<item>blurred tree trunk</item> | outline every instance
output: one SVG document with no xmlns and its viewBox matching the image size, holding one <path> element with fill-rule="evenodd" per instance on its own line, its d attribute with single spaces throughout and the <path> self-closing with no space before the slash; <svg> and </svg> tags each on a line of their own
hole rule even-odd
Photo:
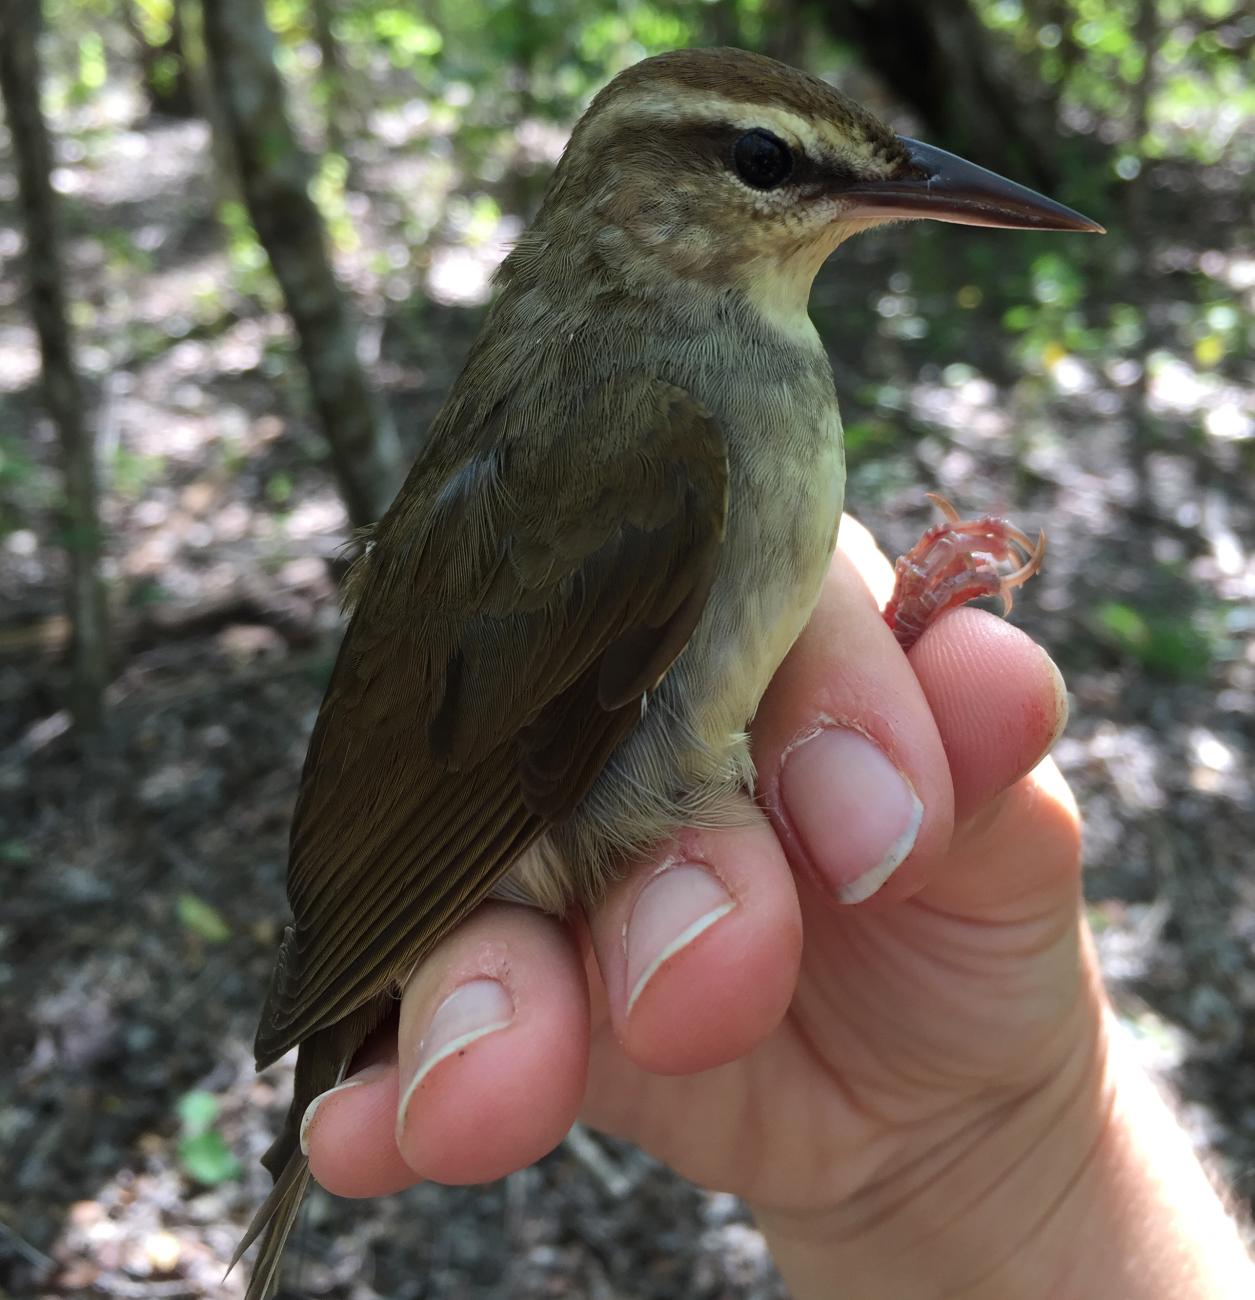
<svg viewBox="0 0 1255 1300">
<path fill-rule="evenodd" d="M 1150 129 L 1150 107 L 1154 90 L 1161 36 L 1157 0 L 1139 0 L 1133 34 L 1140 49 L 1142 61 L 1141 74 L 1129 91 L 1129 146 L 1139 160 L 1146 158 L 1146 138 Z M 1139 246 L 1142 266 L 1151 266 L 1151 235 L 1147 210 L 1147 201 L 1150 176 L 1144 165 L 1136 177 L 1126 185 L 1128 217 L 1131 230 Z"/>
<path fill-rule="evenodd" d="M 209 125 L 215 202 L 216 207 L 228 202 L 242 202 L 235 157 L 219 95 L 215 91 L 204 40 L 203 13 L 200 4 L 189 0 L 183 0 L 183 45 L 190 88 L 197 115 Z"/>
<path fill-rule="evenodd" d="M 355 162 L 349 150 L 350 142 L 359 138 L 366 130 L 364 116 L 357 104 L 347 72 L 340 44 L 334 32 L 335 0 L 310 0 L 310 17 L 313 33 L 320 55 L 320 81 L 325 101 L 325 135 L 327 148 L 345 158 L 351 178 Z"/>
<path fill-rule="evenodd" d="M 742 46 L 744 42 L 737 0 L 716 0 L 704 6 L 704 25 L 707 36 L 707 43 L 717 46 Z"/>
<path fill-rule="evenodd" d="M 357 334 L 332 267 L 322 219 L 308 192 L 311 165 L 296 140 L 285 110 L 283 87 L 273 57 L 273 39 L 260 0 L 203 0 L 203 33 L 215 92 L 234 151 L 246 206 L 275 273 L 296 331 L 318 419 L 329 444 L 339 485 L 354 525 L 375 522 L 388 506 L 400 482 L 400 455 L 395 430 L 385 409 L 371 389 L 357 354 Z"/>
<path fill-rule="evenodd" d="M 135 43 L 140 63 L 144 91 L 152 111 L 176 118 L 192 118 L 198 114 L 185 52 L 182 13 L 182 0 L 168 0 L 169 10 L 163 30 L 153 31 L 159 24 L 137 11 L 135 0 L 124 0 L 122 7 L 123 20 Z"/>
<path fill-rule="evenodd" d="M 66 311 L 57 204 L 51 181 L 52 161 L 51 142 L 41 106 L 38 38 L 43 26 L 39 0 L 5 0 L 0 6 L 0 87 L 14 155 L 25 236 L 30 309 L 40 344 L 44 398 L 60 440 L 64 479 L 62 529 L 70 563 L 68 610 L 72 631 L 70 709 L 80 733 L 98 731 L 103 717 L 103 694 L 109 671 L 109 647 L 104 594 L 100 571 L 101 547 L 93 441 L 89 431 Z"/>
<path fill-rule="evenodd" d="M 1058 136 L 1052 113 L 1042 98 L 1026 95 L 1002 66 L 994 34 L 988 30 L 967 0 L 818 0 L 810 9 L 833 39 L 855 47 L 901 101 L 915 109 L 934 135 L 933 142 L 1021 181 L 1048 190 L 1057 186 L 1061 173 L 1054 154 Z"/>
<path fill-rule="evenodd" d="M 1057 103 L 1069 83 L 1076 68 L 1082 59 L 1083 53 L 1073 31 L 1075 13 L 1069 0 L 1043 0 L 1041 11 L 1037 18 L 1039 26 L 1049 24 L 1057 28 L 1059 35 L 1058 51 L 1063 71 L 1058 81 L 1049 91 L 1052 99 Z"/>
<path fill-rule="evenodd" d="M 765 31 L 764 53 L 783 62 L 799 67 L 806 66 L 807 38 L 812 29 L 807 14 L 795 0 L 770 0 L 766 7 L 764 27 Z"/>
<path fill-rule="evenodd" d="M 1142 55 L 1141 75 L 1130 89 L 1129 102 L 1128 147 L 1143 164 L 1137 175 L 1124 184 L 1128 242 L 1137 266 L 1152 267 L 1154 260 L 1154 228 L 1149 209 L 1151 173 L 1146 165 L 1145 141 L 1150 127 L 1150 109 L 1157 71 L 1161 32 L 1156 0 L 1139 0 L 1133 31 Z M 1139 418 L 1130 451 L 1137 479 L 1139 499 L 1154 515 L 1151 456 L 1159 444 L 1155 420 L 1150 407 L 1150 357 L 1152 352 L 1169 341 L 1154 337 L 1164 326 L 1148 319 L 1136 392 Z"/>
</svg>

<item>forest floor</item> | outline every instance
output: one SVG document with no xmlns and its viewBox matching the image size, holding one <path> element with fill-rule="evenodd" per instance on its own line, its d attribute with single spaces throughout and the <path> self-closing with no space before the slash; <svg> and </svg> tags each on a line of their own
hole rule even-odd
<svg viewBox="0 0 1255 1300">
<path fill-rule="evenodd" d="M 238 1297 L 245 1273 L 221 1274 L 267 1181 L 256 1163 L 284 1109 L 288 1064 L 254 1077 L 249 1046 L 282 920 L 285 839 L 305 744 L 337 643 L 336 570 L 347 524 L 305 409 L 282 318 L 240 291 L 213 218 L 212 167 L 202 126 L 137 120 L 120 112 L 87 140 L 68 186 L 75 295 L 86 304 L 80 330 L 109 484 L 105 518 L 120 651 L 106 744 L 89 758 L 77 754 L 58 704 L 64 686 L 61 560 L 49 544 L 50 433 L 36 417 L 36 357 L 13 283 L 0 285 L 0 431 L 32 429 L 27 464 L 0 481 L 8 521 L 0 545 L 0 1033 L 8 1066 L 0 1080 L 0 1296 Z M 1096 321 L 1111 303 L 1135 304 L 1143 329 L 1136 344 L 1013 355 L 1000 310 L 982 308 L 980 287 L 1031 249 L 1018 236 L 935 230 L 908 263 L 909 230 L 890 231 L 843 252 L 819 282 L 815 315 L 832 352 L 850 436 L 850 505 L 896 555 L 927 523 L 926 489 L 1048 529 L 1051 555 L 1014 615 L 1055 656 L 1071 686 L 1072 720 L 1055 753 L 1085 812 L 1089 914 L 1124 1023 L 1144 1058 L 1179 1094 L 1193 1135 L 1245 1200 L 1255 1201 L 1255 875 L 1251 870 L 1255 728 L 1253 418 L 1249 362 L 1199 353 L 1192 323 L 1200 280 L 1251 311 L 1255 264 L 1234 245 L 1244 196 L 1167 165 L 1145 189 L 1155 239 L 1130 240 L 1109 215 L 1108 266 L 1083 308 Z M 784 1295 L 759 1236 L 734 1198 L 696 1191 L 636 1151 L 582 1132 L 537 1166 L 484 1189 L 426 1187 L 374 1204 L 313 1195 L 293 1249 L 288 1291 L 340 1300 L 568 1296 L 759 1300 Z M 422 171 L 375 157 L 361 162 L 365 198 L 351 210 L 362 244 L 341 259 L 366 317 L 373 372 L 415 447 L 482 316 L 478 298 L 507 221 L 475 240 L 436 230 L 421 268 L 427 303 L 407 303 L 415 272 L 388 272 L 396 193 L 418 194 Z M 0 254 L 17 248 L 12 195 L 0 192 Z M 1206 221 L 1190 200 L 1207 183 Z"/>
</svg>

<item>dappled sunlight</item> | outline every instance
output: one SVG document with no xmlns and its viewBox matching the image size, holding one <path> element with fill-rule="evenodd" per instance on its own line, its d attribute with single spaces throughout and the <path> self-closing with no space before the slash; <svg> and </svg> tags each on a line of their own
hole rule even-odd
<svg viewBox="0 0 1255 1300">
<path fill-rule="evenodd" d="M 1255 875 L 1249 868 L 1255 781 L 1255 262 L 1249 235 L 1255 97 L 1243 59 L 1253 28 L 1238 8 L 1151 5 L 1159 28 L 1146 39 L 1125 7 L 1066 0 L 1047 21 L 1020 0 L 974 0 L 991 66 L 1024 76 L 993 106 L 956 94 L 935 105 L 832 25 L 841 7 L 656 1 L 495 7 L 338 4 L 283 2 L 268 6 L 296 135 L 309 154 L 307 179 L 368 381 L 393 416 L 407 461 L 418 451 L 483 319 L 494 271 L 533 214 L 577 113 L 610 72 L 666 45 L 766 44 L 877 105 L 897 128 L 1017 175 L 1105 222 L 1104 240 L 904 222 L 853 239 L 822 272 L 810 306 L 836 375 L 850 472 L 847 505 L 896 554 L 936 518 L 928 490 L 1048 536 L 1045 566 L 1019 598 L 1012 618 L 1051 653 L 1069 684 L 1071 720 L 1054 753 L 1084 810 L 1089 912 L 1104 970 L 1140 1059 L 1187 1091 L 1193 1134 L 1239 1170 L 1255 1168 L 1249 1029 L 1255 1014 Z M 187 118 L 156 109 L 140 62 L 172 34 L 167 3 L 111 7 L 47 0 L 46 84 L 74 346 L 93 441 L 111 632 L 106 741 L 84 759 L 72 731 L 64 483 L 55 429 L 41 403 L 39 350 L 27 309 L 12 141 L 0 130 L 0 863 L 5 876 L 6 1079 L 0 1089 L 11 1206 L 0 1218 L 0 1262 L 13 1293 L 239 1298 L 248 1273 L 221 1274 L 269 1180 L 258 1164 L 291 1092 L 291 1058 L 254 1077 L 250 1041 L 282 921 L 289 826 L 307 741 L 344 627 L 338 587 L 355 545 L 342 487 L 282 292 L 195 86 Z M 423 1187 L 378 1204 L 312 1196 L 292 1254 L 297 1291 L 333 1300 L 573 1295 L 782 1300 L 765 1242 L 735 1197 L 695 1191 L 631 1148 L 582 1133 L 543 1163 L 488 1188 Z"/>
<path fill-rule="evenodd" d="M 80 194 L 101 207 L 133 206 L 151 222 L 158 216 L 177 215 L 166 210 L 170 198 L 185 198 L 209 181 L 210 130 L 207 123 L 195 119 L 183 122 L 152 122 L 136 106 L 132 128 L 111 133 L 67 155 L 73 166 L 61 169 Z"/>
<path fill-rule="evenodd" d="M 1011 417 L 1007 410 L 1005 399 L 990 380 L 975 373 L 970 366 L 955 363 L 945 368 L 937 382 L 920 382 L 911 387 L 910 412 L 918 419 L 962 432 L 966 441 L 993 441 L 1005 438 L 1011 428 Z"/>
<path fill-rule="evenodd" d="M 1161 742 L 1154 732 L 1144 727 L 1122 727 L 1109 723 L 1099 723 L 1085 740 L 1068 740 L 1060 742 L 1057 758 L 1066 775 L 1086 762 L 1100 766 L 1122 806 L 1131 812 L 1142 813 L 1161 809 L 1169 796 L 1161 776 L 1165 757 L 1161 752 Z"/>
<path fill-rule="evenodd" d="M 1226 740 L 1205 727 L 1192 728 L 1189 734 L 1190 786 L 1201 793 L 1240 798 L 1249 792 L 1252 774 L 1251 764 L 1247 755 L 1239 751 L 1232 740 Z"/>
<path fill-rule="evenodd" d="M 454 245 L 436 249 L 432 254 L 425 282 L 430 298 L 447 305 L 476 306 L 486 303 L 490 294 L 492 275 L 509 250 L 520 229 L 518 219 L 505 219 L 490 236 L 458 246 Z"/>
<path fill-rule="evenodd" d="M 31 387 L 38 381 L 40 361 L 36 337 L 32 329 L 16 324 L 0 325 L 0 392 L 15 393 Z"/>
<path fill-rule="evenodd" d="M 175 1294 L 197 1297 L 240 1297 L 244 1292 L 248 1272 L 242 1268 L 223 1278 L 238 1239 L 230 1221 L 233 1213 L 247 1213 L 249 1199 L 264 1195 L 265 1177 L 251 1171 L 241 1180 L 243 1166 L 237 1163 L 232 1177 L 207 1186 L 189 1175 L 189 1167 L 207 1172 L 203 1156 L 185 1156 L 187 1136 L 156 1128 L 140 1134 L 132 1149 L 115 1153 L 116 1167 L 80 1198 L 65 1206 L 63 1224 L 47 1251 L 59 1288 L 115 1295 L 157 1296 Z M 215 1115 L 211 1132 L 232 1149 L 252 1158 L 253 1167 L 267 1143 L 266 1117 L 275 1111 L 285 1087 L 290 1089 L 291 1063 L 256 1077 L 248 1044 L 237 1038 L 217 1044 L 217 1064 L 194 1095 L 213 1099 Z M 97 1104 L 110 1105 L 106 1095 Z"/>
<path fill-rule="evenodd" d="M 341 535 L 347 526 L 347 518 L 342 501 L 337 494 L 327 491 L 318 497 L 305 499 L 289 514 L 283 518 L 282 531 L 289 537 L 296 540 L 306 540 L 317 535 Z"/>
<path fill-rule="evenodd" d="M 1206 434 L 1220 442 L 1235 442 L 1255 437 L 1255 393 L 1248 387 L 1227 382 L 1215 372 L 1200 369 L 1184 358 L 1159 351 L 1148 358 L 1148 405 L 1151 413 L 1158 414 L 1197 416 Z"/>
</svg>

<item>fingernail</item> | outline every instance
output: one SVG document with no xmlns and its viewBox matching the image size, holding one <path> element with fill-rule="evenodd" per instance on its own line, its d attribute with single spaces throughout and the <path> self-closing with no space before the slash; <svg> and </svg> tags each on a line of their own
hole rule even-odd
<svg viewBox="0 0 1255 1300">
<path fill-rule="evenodd" d="M 912 851 L 922 820 L 924 807 L 908 781 L 873 742 L 856 730 L 831 726 L 820 728 L 796 741 L 786 754 L 780 782 L 782 800 L 810 861 L 841 903 L 859 903 L 875 894 Z"/>
<path fill-rule="evenodd" d="M 1058 667 L 1049 655 L 1042 651 L 1043 657 L 1051 675 L 1056 705 L 1056 725 L 1046 746 L 1043 755 L 1051 750 L 1065 729 L 1069 720 L 1070 707 L 1066 683 Z"/>
<path fill-rule="evenodd" d="M 690 863 L 667 864 L 648 881 L 635 902 L 625 927 L 624 938 L 627 963 L 628 1015 L 653 976 L 667 961 L 735 907 L 734 901 L 720 880 L 705 867 Z"/>
<path fill-rule="evenodd" d="M 456 988 L 438 1007 L 421 1041 L 414 1075 L 401 1098 L 398 1109 L 398 1135 L 403 1127 L 410 1099 L 434 1067 L 451 1056 L 462 1051 L 472 1043 L 509 1025 L 516 1012 L 511 997 L 499 981 L 485 978 L 471 981 Z"/>
<path fill-rule="evenodd" d="M 302 1117 L 299 1130 L 299 1142 L 302 1153 L 308 1157 L 309 1152 L 308 1137 L 317 1111 L 325 1100 L 335 1095 L 371 1082 L 383 1076 L 387 1071 L 388 1067 L 380 1062 L 365 1067 L 356 1074 L 316 1097 L 307 1107 Z"/>
</svg>

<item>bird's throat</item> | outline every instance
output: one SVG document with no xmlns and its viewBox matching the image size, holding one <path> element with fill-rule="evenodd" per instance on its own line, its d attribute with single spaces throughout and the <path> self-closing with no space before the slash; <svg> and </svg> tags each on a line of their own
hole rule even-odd
<svg viewBox="0 0 1255 1300">
<path fill-rule="evenodd" d="M 814 279 L 828 253 L 806 249 L 786 258 L 762 257 L 746 265 L 740 278 L 742 293 L 754 312 L 765 322 L 788 339 L 810 350 L 822 346 L 809 314 L 809 301 Z"/>
</svg>

